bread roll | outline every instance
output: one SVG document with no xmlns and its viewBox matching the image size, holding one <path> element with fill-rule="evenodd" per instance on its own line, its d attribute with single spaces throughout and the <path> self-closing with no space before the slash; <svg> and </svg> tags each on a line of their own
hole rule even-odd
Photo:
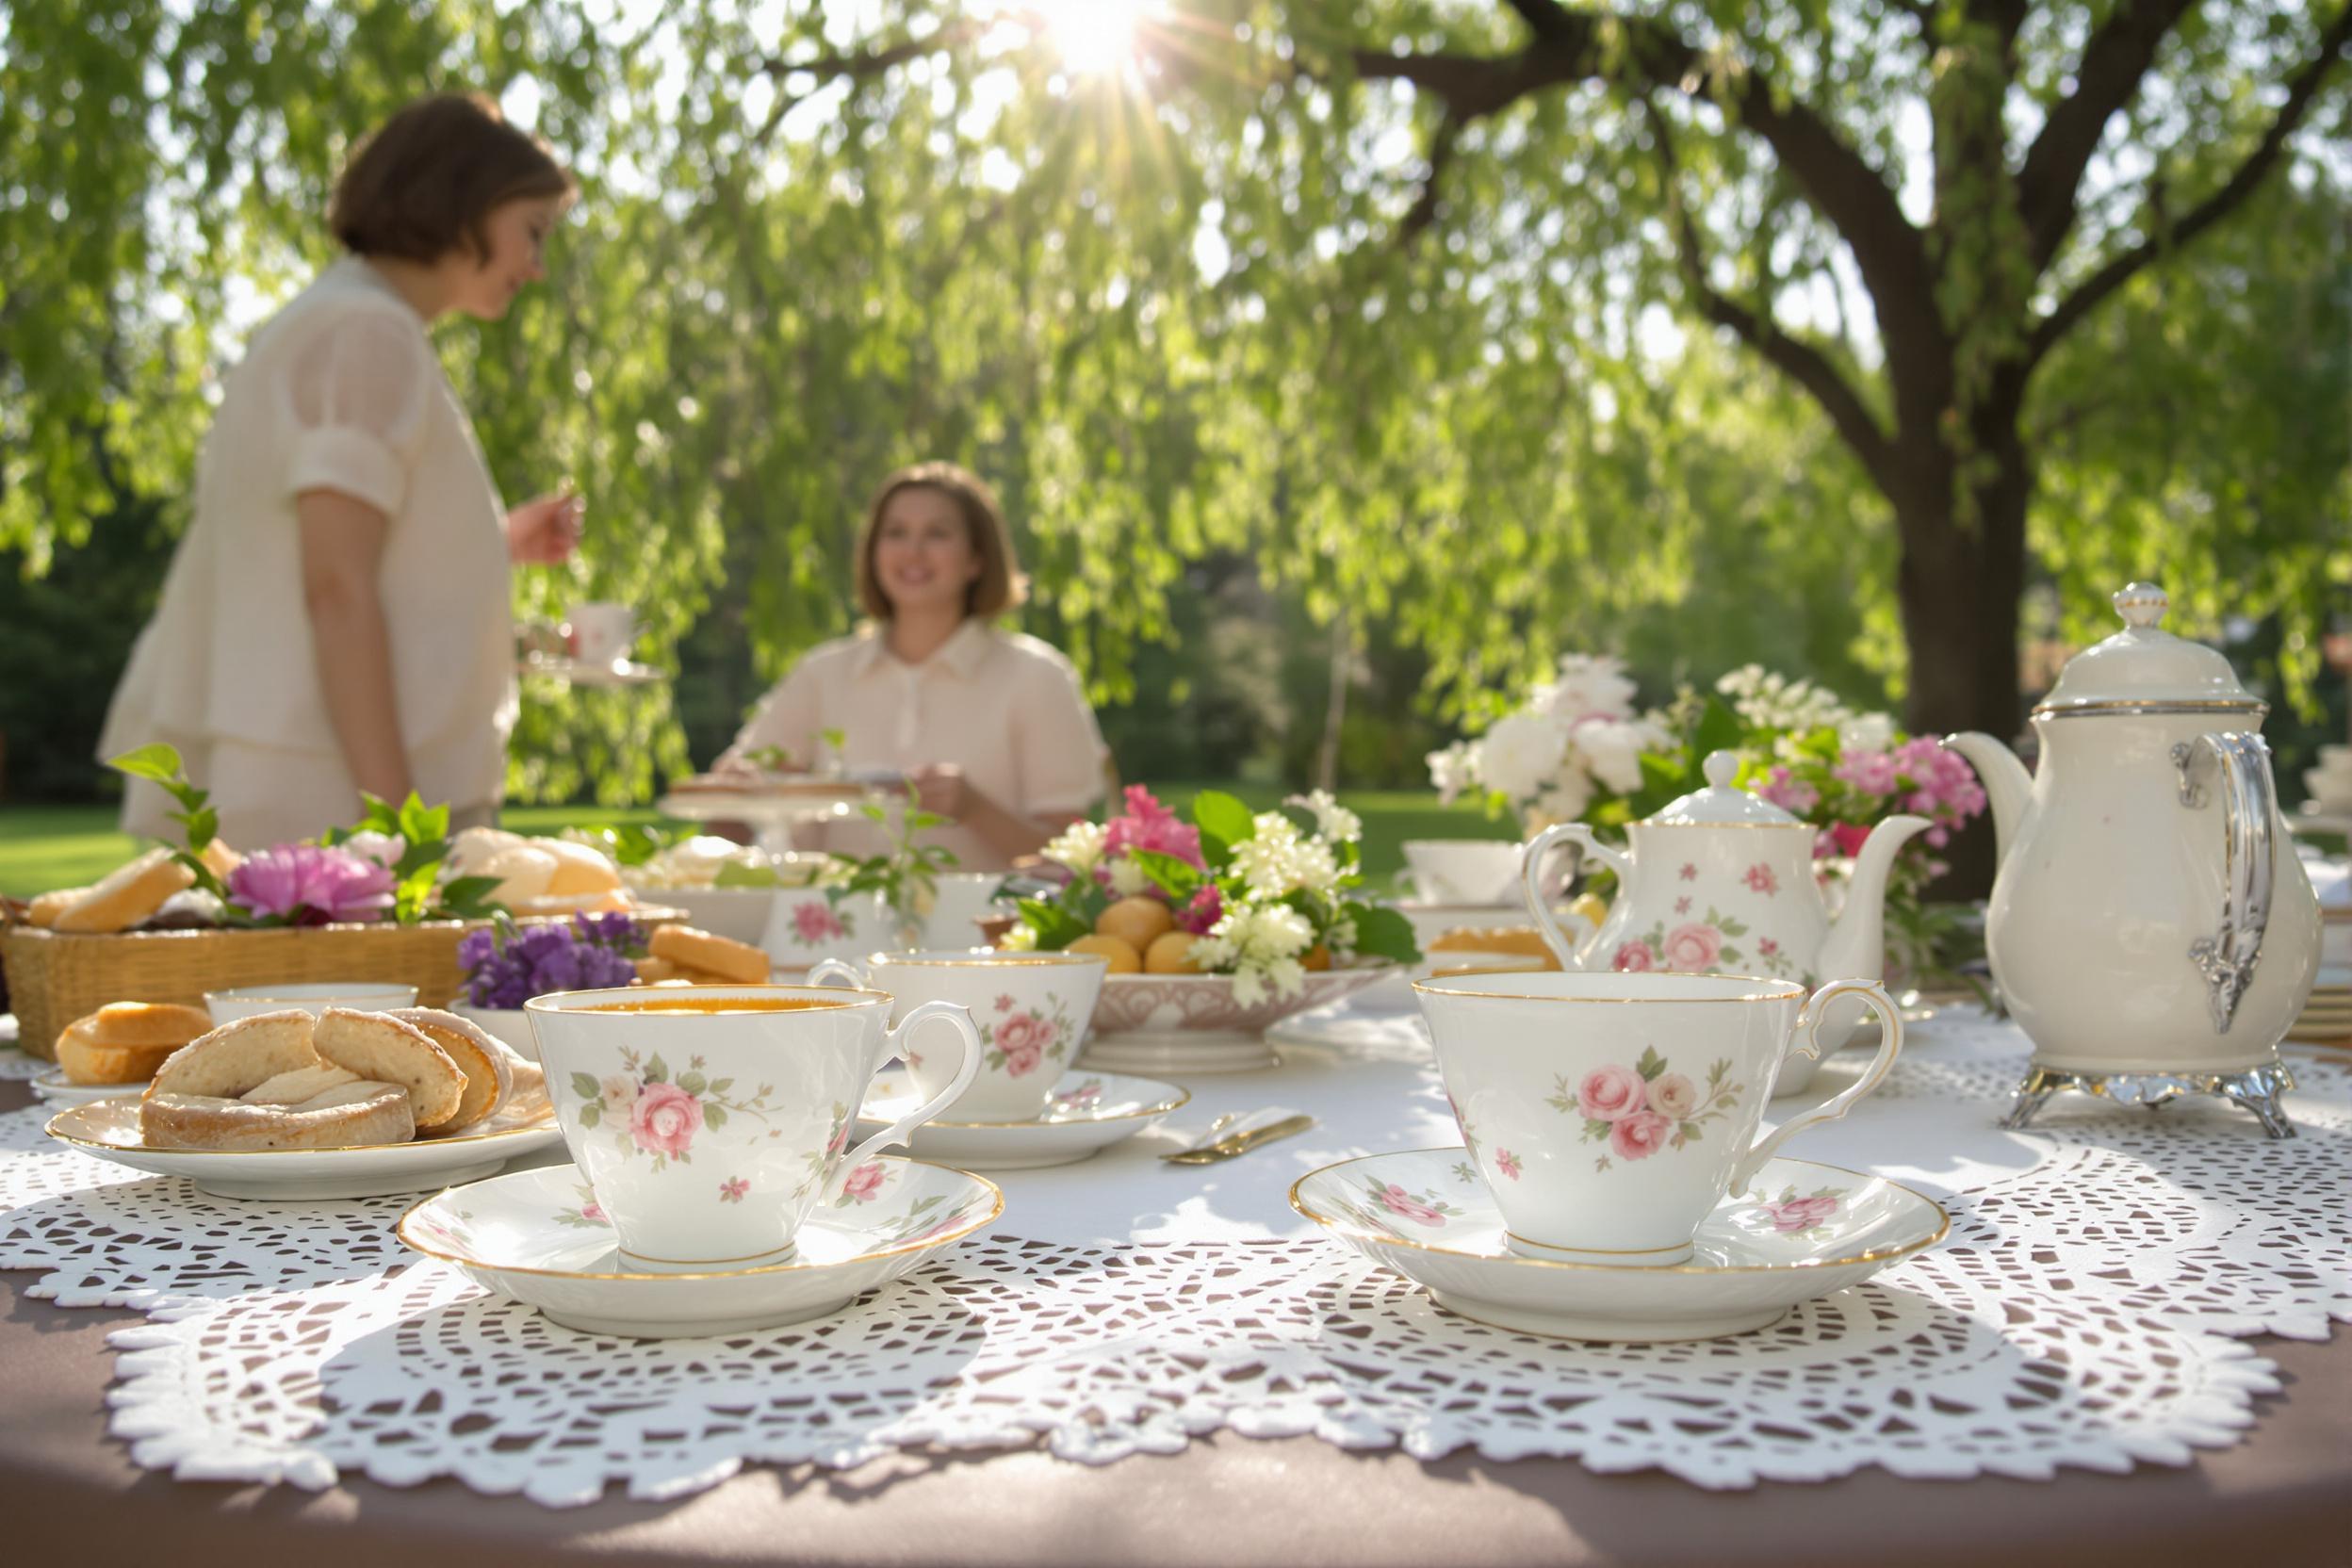
<svg viewBox="0 0 2352 1568">
<path fill-rule="evenodd" d="M 433 1039 L 409 1023 L 389 1015 L 330 1007 L 318 1019 L 312 1039 L 318 1055 L 364 1078 L 400 1086 L 410 1093 L 416 1128 L 441 1126 L 457 1114 L 467 1086 L 466 1075 Z"/>
<path fill-rule="evenodd" d="M 761 949 L 681 924 L 656 927 L 647 941 L 651 956 L 670 961 L 680 972 L 700 971 L 720 981 L 736 984 L 760 984 L 769 979 L 770 964 L 766 953 Z"/>
<path fill-rule="evenodd" d="M 252 1016 L 211 1031 L 172 1054 L 157 1070 L 147 1094 L 231 1100 L 284 1073 L 320 1064 L 313 1044 L 313 1020 L 308 1012 L 296 1008 Z"/>
<path fill-rule="evenodd" d="M 198 1009 L 176 1004 L 126 1002 L 110 1004 L 67 1026 L 56 1041 L 56 1056 L 69 1082 L 88 1086 L 126 1085 L 148 1080 L 170 1055 L 210 1029 L 209 1016 Z"/>
<path fill-rule="evenodd" d="M 122 932 L 155 913 L 168 898 L 194 883 L 194 874 L 175 859 L 170 850 L 157 847 L 118 869 L 57 915 L 54 929 L 63 933 L 107 934 Z"/>
<path fill-rule="evenodd" d="M 457 1112 L 447 1120 L 426 1130 L 433 1135 L 447 1135 L 466 1130 L 492 1117 L 504 1105 L 512 1092 L 514 1061 L 508 1048 L 467 1020 L 441 1009 L 418 1007 L 394 1010 L 387 1015 L 417 1028 L 445 1052 L 466 1075 L 466 1083 Z"/>
<path fill-rule="evenodd" d="M 64 910 L 89 896 L 91 890 L 86 887 L 57 890 L 37 895 L 28 903 L 25 918 L 28 923 L 38 928 L 53 928 Z"/>
<path fill-rule="evenodd" d="M 547 839 L 536 841 L 532 846 L 553 856 L 557 863 L 544 892 L 548 897 L 570 898 L 605 892 L 620 888 L 622 883 L 616 865 L 601 853 L 591 846 L 564 840 Z"/>
<path fill-rule="evenodd" d="M 150 1148 L 227 1151 L 306 1150 L 407 1143 L 415 1135 L 408 1092 L 395 1085 L 354 1080 L 290 1105 L 250 1104 L 237 1099 L 172 1093 L 148 1095 L 140 1103 L 141 1140 Z"/>
</svg>

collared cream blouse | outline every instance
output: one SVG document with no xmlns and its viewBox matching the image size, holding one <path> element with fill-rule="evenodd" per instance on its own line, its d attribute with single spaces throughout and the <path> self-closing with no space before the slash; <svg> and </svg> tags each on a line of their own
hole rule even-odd
<svg viewBox="0 0 2352 1568">
<path fill-rule="evenodd" d="M 825 730 L 842 732 L 841 762 L 852 768 L 910 769 L 928 764 L 956 764 L 974 787 L 1015 815 L 1033 818 L 1085 814 L 1104 793 L 1108 752 L 1073 666 L 1061 652 L 1040 640 L 968 619 L 928 660 L 910 665 L 892 655 L 877 629 L 823 645 L 806 655 L 766 697 L 720 761 L 722 766 L 755 749 L 778 745 L 804 766 L 816 760 Z M 860 858 L 884 851 L 887 837 L 871 822 L 828 822 L 810 847 Z M 1008 861 L 972 829 L 950 824 L 929 839 L 953 852 L 964 871 L 1004 870 Z"/>
<path fill-rule="evenodd" d="M 221 813 L 221 836 L 240 850 L 312 836 L 357 818 L 362 805 L 334 736 L 317 673 L 311 620 L 304 608 L 295 498 L 302 490 L 331 489 L 369 504 L 390 519 L 380 568 L 400 732 L 417 792 L 464 819 L 483 819 L 502 796 L 506 742 L 515 712 L 509 564 L 501 502 L 471 428 L 416 314 L 371 265 L 353 255 L 333 265 L 256 333 L 242 362 L 230 372 L 199 463 L 192 521 L 175 554 L 157 607 L 115 693 L 101 743 L 102 759 L 156 740 L 172 743 Z M 168 800 L 154 786 L 135 784 L 123 806 L 127 831 L 166 836 Z"/>
</svg>

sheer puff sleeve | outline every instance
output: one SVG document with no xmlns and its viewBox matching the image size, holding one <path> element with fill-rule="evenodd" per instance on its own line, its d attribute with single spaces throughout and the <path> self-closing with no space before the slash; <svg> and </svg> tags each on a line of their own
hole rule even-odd
<svg viewBox="0 0 2352 1568">
<path fill-rule="evenodd" d="M 315 489 L 332 490 L 363 501 L 390 516 L 400 514 L 407 494 L 414 451 L 438 376 L 431 347 L 415 318 L 397 309 L 369 307 L 341 311 L 315 328 L 289 356 L 286 387 L 292 433 L 284 484 L 288 497 Z"/>
</svg>

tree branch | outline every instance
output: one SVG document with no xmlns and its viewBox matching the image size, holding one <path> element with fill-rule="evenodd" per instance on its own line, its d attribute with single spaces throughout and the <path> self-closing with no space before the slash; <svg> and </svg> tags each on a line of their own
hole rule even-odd
<svg viewBox="0 0 2352 1568">
<path fill-rule="evenodd" d="M 1679 270 L 1695 304 L 1706 318 L 1732 332 L 1810 395 L 1881 489 L 1890 494 L 1895 466 L 1892 443 L 1855 388 L 1835 364 L 1816 347 L 1783 331 L 1766 309 L 1756 309 L 1732 299 L 1710 284 L 1697 225 L 1682 198 L 1679 163 L 1665 119 L 1646 98 L 1642 101 L 1657 137 L 1671 224 L 1675 237 Z"/>
<path fill-rule="evenodd" d="M 1519 15 L 1539 41 L 1559 41 L 1570 36 L 1575 26 L 1574 16 L 1556 0 L 1508 0 L 1511 8 Z"/>
<path fill-rule="evenodd" d="M 2089 40 L 2075 73 L 2076 91 L 2053 106 L 2025 157 L 2017 177 L 2019 207 L 2027 227 L 2031 258 L 2037 275 L 2053 256 L 2075 220 L 2080 182 L 2112 116 L 2132 100 L 2169 31 L 2197 0 L 2124 0 Z"/>
<path fill-rule="evenodd" d="M 1449 111 L 1433 135 L 1429 155 L 1429 170 L 1417 198 L 1399 224 L 1395 242 L 1399 250 L 1408 249 L 1435 220 L 1440 204 L 1440 181 L 1452 157 L 1456 144 L 1463 127 L 1460 120 Z"/>
<path fill-rule="evenodd" d="M 785 116 L 811 93 L 785 93 L 782 84 L 792 75 L 813 75 L 820 87 L 841 79 L 863 80 L 881 75 L 913 59 L 956 49 L 979 37 L 984 28 L 975 21 L 942 26 L 921 40 L 910 39 L 868 51 L 821 55 L 798 61 L 771 57 L 761 61 L 758 69 L 776 85 L 777 95 L 765 120 L 752 137 L 754 146 L 766 146 Z"/>
<path fill-rule="evenodd" d="M 2261 141 L 2229 180 L 2175 224 L 2151 212 L 2146 237 L 2104 264 L 2074 288 L 2035 328 L 2029 342 L 2026 363 L 2030 368 L 2087 314 L 2150 262 L 2183 246 L 2243 204 L 2266 177 L 2352 37 L 2352 0 L 2348 0 L 2322 38 L 2319 52 L 2290 80 L 2287 99 Z"/>
</svg>

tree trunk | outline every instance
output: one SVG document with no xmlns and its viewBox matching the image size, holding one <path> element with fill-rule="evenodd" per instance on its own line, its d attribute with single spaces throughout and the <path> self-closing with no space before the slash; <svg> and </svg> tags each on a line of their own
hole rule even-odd
<svg viewBox="0 0 2352 1568">
<path fill-rule="evenodd" d="M 1898 587 L 1911 673 L 1905 725 L 1918 736 L 1978 729 L 2011 742 L 2023 725 L 2017 628 L 2025 564 L 2025 519 L 2034 483 L 2033 465 L 2018 437 L 2014 408 L 1988 411 L 1977 420 L 1972 516 L 1964 521 L 1955 509 L 1954 459 L 1941 449 L 1917 454 L 1905 470 L 1912 482 L 1894 500 L 1903 547 Z M 1994 837 L 1988 815 L 1954 839 L 1947 855 L 1953 871 L 1932 890 L 1941 898 L 1977 897 L 1988 892 L 1995 865 Z"/>
</svg>

